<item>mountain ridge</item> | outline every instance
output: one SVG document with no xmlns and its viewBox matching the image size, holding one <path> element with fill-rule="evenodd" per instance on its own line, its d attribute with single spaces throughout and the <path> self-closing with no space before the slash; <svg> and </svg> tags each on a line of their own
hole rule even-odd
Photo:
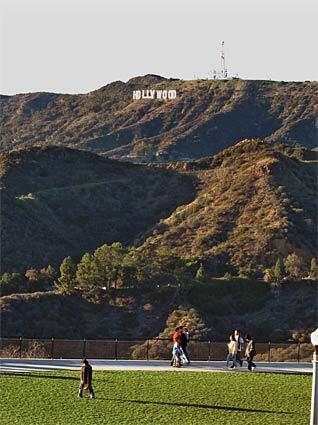
<svg viewBox="0 0 318 425">
<path fill-rule="evenodd" d="M 273 144 L 280 143 L 297 144 L 311 148 L 317 147 L 317 104 L 318 82 L 279 82 L 256 80 L 202 80 L 186 81 L 152 75 L 132 78 L 126 83 L 120 81 L 114 82 L 86 94 L 70 95 L 47 93 L 31 93 L 0 98 L 1 122 L 0 149 L 4 150 L 19 146 L 42 145 L 54 144 L 73 147 L 116 158 L 132 160 L 138 162 L 163 162 L 188 159 L 196 159 L 214 154 L 245 139 L 261 138 Z M 133 101 L 132 96 L 133 89 L 177 89 L 177 99 L 168 101 L 152 100 Z"/>
</svg>

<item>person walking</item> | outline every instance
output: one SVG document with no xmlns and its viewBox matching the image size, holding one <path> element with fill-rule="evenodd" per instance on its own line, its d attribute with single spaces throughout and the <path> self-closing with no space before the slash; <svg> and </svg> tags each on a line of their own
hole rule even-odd
<svg viewBox="0 0 318 425">
<path fill-rule="evenodd" d="M 79 388 L 78 397 L 82 398 L 83 396 L 83 390 L 88 389 L 90 393 L 90 399 L 96 398 L 95 397 L 95 395 L 94 390 L 92 386 L 92 368 L 87 359 L 84 358 L 81 363 L 81 369 L 80 384 Z"/>
<path fill-rule="evenodd" d="M 229 368 L 229 365 L 230 361 L 232 361 L 232 365 L 230 367 L 232 369 L 236 369 L 237 365 L 236 357 L 237 355 L 238 341 L 237 341 L 234 333 L 232 333 L 230 337 L 230 341 L 228 344 L 228 353 L 226 361 L 226 367 Z"/>
<path fill-rule="evenodd" d="M 241 353 L 243 349 L 244 342 L 245 342 L 241 335 L 241 331 L 239 330 L 235 330 L 234 334 L 235 336 L 235 338 L 238 344 L 237 347 L 236 361 L 242 368 L 243 362 L 241 359 Z"/>
<path fill-rule="evenodd" d="M 185 357 L 186 363 L 189 364 L 190 362 L 190 361 L 187 349 L 188 342 L 188 338 L 187 335 L 189 335 L 188 329 L 181 326 L 180 329 L 180 345 L 182 350 Z"/>
<path fill-rule="evenodd" d="M 245 339 L 247 343 L 246 350 L 245 348 L 245 353 L 246 359 L 248 363 L 248 370 L 250 371 L 254 371 L 256 367 L 255 363 L 253 363 L 253 359 L 256 354 L 255 343 L 255 342 L 252 336 L 248 335 L 246 335 Z"/>
<path fill-rule="evenodd" d="M 181 367 L 181 349 L 180 344 L 176 341 L 173 346 L 172 353 L 172 358 L 171 365 L 174 367 Z"/>
<path fill-rule="evenodd" d="M 185 327 L 184 330 L 184 332 L 186 336 L 188 343 L 190 340 L 190 335 L 189 331 L 187 327 Z"/>
<path fill-rule="evenodd" d="M 180 331 L 180 327 L 177 327 L 174 332 L 172 336 L 173 343 L 172 358 L 170 364 L 172 366 L 174 365 L 175 357 L 176 355 L 179 360 L 180 360 L 180 353 L 181 355 L 180 348 L 181 338 Z"/>
<path fill-rule="evenodd" d="M 188 346 L 190 339 L 190 335 L 189 331 L 187 327 L 184 328 L 184 333 L 186 337 L 187 341 L 186 354 L 188 361 L 189 364 L 190 362 L 189 351 Z"/>
<path fill-rule="evenodd" d="M 180 343 L 180 327 L 177 327 L 174 332 L 172 336 L 173 343 L 177 342 Z"/>
</svg>

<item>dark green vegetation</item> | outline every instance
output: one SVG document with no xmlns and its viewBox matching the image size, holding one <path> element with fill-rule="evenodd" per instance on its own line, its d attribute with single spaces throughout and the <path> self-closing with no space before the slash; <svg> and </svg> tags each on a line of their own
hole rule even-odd
<svg viewBox="0 0 318 425">
<path fill-rule="evenodd" d="M 0 416 L 2 425 L 56 425 L 71 425 L 84 422 L 88 425 L 106 424 L 139 424 L 167 424 L 171 425 L 183 423 L 194 425 L 218 425 L 243 423 L 247 425 L 279 425 L 290 424 L 305 425 L 309 422 L 311 380 L 309 376 L 295 376 L 262 374 L 149 372 L 95 372 L 94 385 L 96 392 L 96 400 L 76 399 L 79 372 L 44 372 L 21 376 L 0 376 L 2 390 Z"/>
<path fill-rule="evenodd" d="M 272 341 L 285 341 L 292 337 L 295 331 L 307 331 L 313 328 L 316 318 L 316 310 L 313 301 L 316 297 L 317 287 L 315 282 L 311 283 L 302 282 L 283 284 L 277 294 L 272 292 L 268 284 L 240 278 L 234 278 L 230 281 L 217 279 L 203 283 L 194 283 L 181 290 L 174 286 L 126 288 L 111 289 L 110 293 L 101 296 L 98 302 L 89 301 L 79 293 L 72 295 L 63 295 L 54 291 L 4 296 L 0 299 L 2 336 L 18 336 L 42 338 L 49 338 L 53 336 L 59 338 L 147 338 L 157 336 L 169 338 L 175 327 L 182 323 L 190 328 L 192 337 L 207 338 L 224 341 L 232 328 L 240 328 L 244 332 L 252 332 L 259 342 Z M 300 340 L 297 335 L 294 340 Z"/>
<path fill-rule="evenodd" d="M 71 146 L 121 158 L 132 157 L 136 160 L 144 161 L 192 159 L 214 154 L 246 138 L 260 138 L 276 143 L 299 144 L 311 148 L 317 146 L 317 131 L 315 125 L 318 88 L 317 82 L 285 82 L 232 80 L 228 81 L 194 81 L 168 80 L 158 76 L 149 75 L 144 77 L 137 77 L 125 83 L 117 81 L 85 95 L 66 95 L 46 93 L 25 94 L 0 97 L 1 135 L 0 144 L 3 150 L 21 146 L 29 146 L 35 143 Z M 132 101 L 132 92 L 136 89 L 176 89 L 179 94 L 175 101 Z"/>
</svg>

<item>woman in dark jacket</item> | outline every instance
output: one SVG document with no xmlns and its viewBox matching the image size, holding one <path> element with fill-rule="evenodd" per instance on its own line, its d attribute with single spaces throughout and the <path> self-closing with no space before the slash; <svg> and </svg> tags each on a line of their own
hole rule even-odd
<svg viewBox="0 0 318 425">
<path fill-rule="evenodd" d="M 253 364 L 253 359 L 256 354 L 255 343 L 253 337 L 249 335 L 246 335 L 245 339 L 247 343 L 246 349 L 245 352 L 246 359 L 248 363 L 248 369 L 249 371 L 253 371 L 254 370 L 256 366 L 254 362 Z"/>
<path fill-rule="evenodd" d="M 81 363 L 81 377 L 78 395 L 78 397 L 82 397 L 83 395 L 83 389 L 88 389 L 90 393 L 90 399 L 92 399 L 95 397 L 94 392 L 94 390 L 92 386 L 92 368 L 88 361 L 84 358 Z"/>
<path fill-rule="evenodd" d="M 189 355 L 188 352 L 187 348 L 189 340 L 189 333 L 187 328 L 185 328 L 181 327 L 180 344 L 188 364 L 190 363 Z"/>
</svg>

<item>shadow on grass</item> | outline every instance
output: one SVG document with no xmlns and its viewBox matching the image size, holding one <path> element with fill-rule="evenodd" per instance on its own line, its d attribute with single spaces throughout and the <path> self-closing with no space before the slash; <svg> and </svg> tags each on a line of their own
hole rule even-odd
<svg viewBox="0 0 318 425">
<path fill-rule="evenodd" d="M 63 372 L 66 370 L 62 368 L 58 369 L 55 369 L 51 367 L 46 367 L 41 365 L 29 364 L 15 364 L 17 363 L 6 365 L 5 363 L 1 363 L 1 367 L 4 371 L 4 373 L 7 372 L 17 372 L 21 371 L 22 373 L 25 372 L 45 372 L 58 371 Z M 80 371 L 80 367 L 79 365 L 77 369 L 72 369 L 75 371 Z M 2 369 L 1 370 L 2 373 Z"/>
<path fill-rule="evenodd" d="M 177 402 L 173 403 L 174 402 L 155 401 L 139 400 L 121 399 L 103 398 L 97 397 L 97 399 L 102 400 L 134 403 L 146 405 L 149 404 L 168 406 L 186 407 L 190 407 L 206 409 L 219 410 L 239 412 L 267 413 L 278 414 L 289 414 L 287 415 L 293 414 L 293 412 L 275 411 L 272 410 L 254 409 L 236 407 L 226 406 L 217 406 L 204 404 L 182 403 Z"/>
<path fill-rule="evenodd" d="M 24 378 L 43 378 L 56 379 L 69 380 L 73 380 L 80 381 L 79 377 L 71 377 L 61 376 L 42 374 L 33 374 L 29 372 L 2 372 L 0 375 L 1 376 L 14 376 Z"/>
</svg>

